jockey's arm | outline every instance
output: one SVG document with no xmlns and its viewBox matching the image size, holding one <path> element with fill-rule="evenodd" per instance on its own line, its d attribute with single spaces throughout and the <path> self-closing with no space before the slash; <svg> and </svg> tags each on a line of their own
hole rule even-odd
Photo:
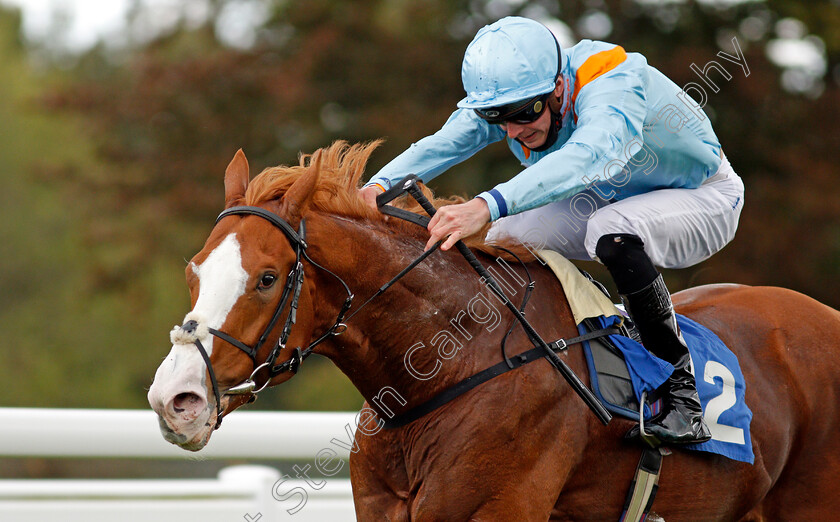
<svg viewBox="0 0 840 522">
<path fill-rule="evenodd" d="M 579 93 L 577 109 L 579 125 L 565 144 L 513 178 L 490 191 L 482 193 L 472 200 L 461 204 L 441 207 L 428 225 L 431 236 L 426 246 L 426 250 L 440 239 L 447 238 L 440 249 L 447 250 L 458 240 L 476 233 L 485 224 L 502 216 L 500 209 L 508 208 L 507 214 L 522 212 L 568 196 L 586 188 L 584 179 L 597 179 L 598 172 L 603 173 L 609 163 L 621 159 L 620 168 L 625 164 L 623 154 L 627 144 L 642 134 L 643 124 L 647 111 L 642 80 L 634 73 L 603 77 L 597 90 L 591 83 Z M 501 189 L 512 187 L 511 193 L 520 199 L 505 198 Z"/>
<path fill-rule="evenodd" d="M 424 184 L 454 165 L 464 161 L 489 144 L 502 140 L 506 134 L 499 126 L 489 125 L 474 114 L 472 110 L 457 109 L 439 131 L 418 141 L 386 165 L 365 184 L 360 195 L 367 203 L 375 207 L 375 195 L 382 192 L 407 175 L 416 174 Z"/>
<path fill-rule="evenodd" d="M 623 67 L 592 81 L 580 90 L 575 105 L 579 124 L 565 144 L 509 180 L 478 196 L 487 202 L 492 220 L 518 213 L 569 197 L 587 188 L 588 183 L 605 179 L 620 169 L 626 162 L 625 152 L 628 144 L 642 136 L 647 109 L 645 95 L 643 71 L 635 67 Z"/>
</svg>

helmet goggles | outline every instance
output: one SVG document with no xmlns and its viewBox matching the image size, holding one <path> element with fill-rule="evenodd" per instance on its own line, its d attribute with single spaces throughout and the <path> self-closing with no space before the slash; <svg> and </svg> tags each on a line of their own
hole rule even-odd
<svg viewBox="0 0 840 522">
<path fill-rule="evenodd" d="M 481 118 L 491 124 L 504 124 L 510 122 L 521 124 L 528 124 L 534 122 L 542 115 L 546 108 L 548 99 L 553 91 L 548 92 L 523 101 L 519 101 L 506 105 L 480 109 L 474 109 L 475 113 Z"/>
</svg>

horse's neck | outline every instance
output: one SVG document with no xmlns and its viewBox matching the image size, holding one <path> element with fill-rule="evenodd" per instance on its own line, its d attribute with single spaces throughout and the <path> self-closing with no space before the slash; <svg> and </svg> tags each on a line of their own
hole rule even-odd
<svg viewBox="0 0 840 522">
<path fill-rule="evenodd" d="M 388 396 L 388 405 L 398 412 L 403 402 L 411 406 L 499 361 L 501 341 L 512 322 L 512 316 L 455 250 L 446 253 L 436 252 L 370 303 L 349 322 L 347 331 L 320 352 L 330 358 L 351 380 L 367 400 L 375 403 Z M 372 225 L 340 219 L 324 220 L 310 229 L 310 245 L 323 245 L 316 255 L 349 284 L 360 306 L 384 284 L 423 252 L 424 240 L 385 232 Z M 557 325 L 562 325 L 565 301 L 559 302 L 547 292 L 530 302 L 541 313 L 558 315 Z M 507 275 L 508 288 L 517 292 L 510 298 L 519 303 L 524 292 L 525 278 L 511 276 L 506 266 L 494 266 L 496 275 Z M 520 353 L 528 344 L 518 327 L 507 344 L 510 355 Z M 317 304 L 336 300 L 333 290 L 318 297 Z M 353 247 L 336 249 L 337 237 Z M 557 335 L 560 330 L 552 325 L 546 335 Z"/>
<path fill-rule="evenodd" d="M 350 378 L 366 399 L 372 400 L 385 386 L 397 390 L 401 398 L 416 394 L 414 389 L 429 386 L 422 378 L 441 363 L 435 364 L 437 347 L 448 333 L 436 338 L 437 333 L 452 329 L 449 322 L 466 303 L 458 304 L 466 293 L 476 294 L 481 287 L 477 276 L 451 260 L 456 254 L 445 254 L 436 252 L 399 280 L 386 291 L 365 305 L 348 323 L 348 330 L 320 352 L 331 359 Z M 356 298 L 351 313 L 357 310 L 384 284 L 423 253 L 424 242 L 419 238 L 389 232 L 379 225 L 340 219 L 311 220 L 309 244 L 314 248 L 313 257 L 346 281 Z M 316 306 L 341 304 L 334 296 L 336 288 L 326 275 L 319 280 L 327 289 L 316 298 Z M 440 368 L 435 374 L 435 380 L 451 372 L 450 368 Z M 416 347 L 407 364 L 405 353 Z M 321 312 L 325 318 L 335 311 Z"/>
</svg>

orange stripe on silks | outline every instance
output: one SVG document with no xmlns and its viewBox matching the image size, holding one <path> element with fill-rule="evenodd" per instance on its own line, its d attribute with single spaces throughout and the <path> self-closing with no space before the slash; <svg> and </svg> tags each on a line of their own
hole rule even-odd
<svg viewBox="0 0 840 522">
<path fill-rule="evenodd" d="M 527 148 L 525 145 L 521 144 L 520 144 L 526 159 L 528 159 L 530 155 L 531 151 L 531 149 Z"/>
<path fill-rule="evenodd" d="M 572 104 L 574 104 L 581 88 L 606 73 L 612 70 L 625 61 L 627 57 L 625 50 L 620 46 L 615 46 L 614 48 L 594 54 L 587 59 L 576 71 L 575 88 L 572 97 Z M 577 117 L 575 112 L 575 119 Z"/>
</svg>

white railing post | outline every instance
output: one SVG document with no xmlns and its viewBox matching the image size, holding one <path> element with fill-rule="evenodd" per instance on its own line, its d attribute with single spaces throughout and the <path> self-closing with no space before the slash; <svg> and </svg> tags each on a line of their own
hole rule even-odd
<svg viewBox="0 0 840 522">
<path fill-rule="evenodd" d="M 219 480 L 222 484 L 232 488 L 246 486 L 254 492 L 254 508 L 242 513 L 242 521 L 249 520 L 254 522 L 258 519 L 269 521 L 279 520 L 277 505 L 271 494 L 274 483 L 280 478 L 280 473 L 275 469 L 264 466 L 250 465 L 240 465 L 223 468 L 218 475 Z"/>
</svg>

